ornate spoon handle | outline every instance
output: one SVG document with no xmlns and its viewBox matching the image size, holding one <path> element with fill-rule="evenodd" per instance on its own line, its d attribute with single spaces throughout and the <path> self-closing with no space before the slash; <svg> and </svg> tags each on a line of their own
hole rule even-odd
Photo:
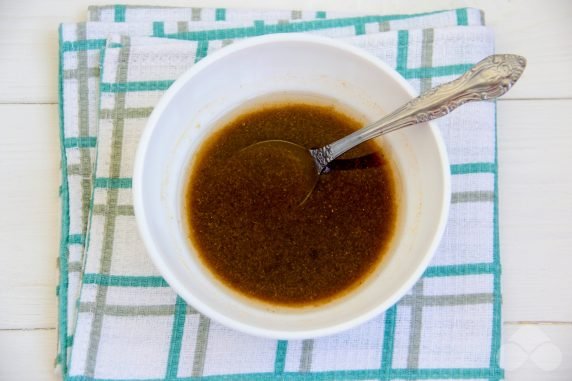
<svg viewBox="0 0 572 381">
<path fill-rule="evenodd" d="M 497 98 L 506 93 L 520 77 L 526 65 L 526 58 L 517 55 L 507 54 L 491 55 L 482 60 L 457 79 L 433 88 L 415 98 L 383 118 L 347 136 L 326 146 L 311 151 L 320 172 L 326 167 L 328 163 L 355 146 L 365 141 L 389 132 L 405 127 L 439 118 L 449 113 L 464 103 Z"/>
</svg>

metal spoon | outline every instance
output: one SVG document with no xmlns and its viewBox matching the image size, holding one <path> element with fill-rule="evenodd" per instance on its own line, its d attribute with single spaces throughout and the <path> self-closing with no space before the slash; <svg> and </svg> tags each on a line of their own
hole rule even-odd
<svg viewBox="0 0 572 381">
<path fill-rule="evenodd" d="M 323 173 L 329 163 L 350 149 L 366 141 L 384 134 L 406 127 L 436 119 L 446 115 L 461 105 L 468 102 L 495 99 L 505 94 L 520 77 L 526 66 L 526 59 L 521 56 L 509 54 L 498 54 L 485 58 L 460 77 L 452 81 L 433 88 L 413 99 L 383 118 L 364 127 L 357 131 L 323 147 L 309 150 L 296 144 L 281 140 L 269 140 L 260 142 L 248 147 L 242 151 L 261 150 L 269 151 L 280 150 L 284 153 L 284 157 L 296 157 L 300 169 L 299 173 L 304 176 L 314 176 L 314 179 L 308 179 L 305 184 L 316 184 L 319 175 Z M 313 186 L 309 189 L 300 189 L 304 202 L 312 190 Z"/>
</svg>

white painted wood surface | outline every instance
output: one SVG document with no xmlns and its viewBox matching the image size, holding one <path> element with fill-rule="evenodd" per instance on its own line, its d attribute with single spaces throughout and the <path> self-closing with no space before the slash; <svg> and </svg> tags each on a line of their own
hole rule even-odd
<svg viewBox="0 0 572 381">
<path fill-rule="evenodd" d="M 386 13 L 405 13 L 468 6 L 484 9 L 488 25 L 495 29 L 498 51 L 523 54 L 529 59 L 529 67 L 519 84 L 498 106 L 501 245 L 503 269 L 503 310 L 504 332 L 503 343 L 506 379 L 510 381 L 547 380 L 572 380 L 572 181 L 572 114 L 572 3 L 568 0 L 431 0 L 245 0 L 238 3 L 230 0 L 171 0 L 170 5 L 339 10 Z M 58 380 L 52 369 L 56 348 L 56 306 L 55 291 L 59 228 L 59 155 L 57 121 L 57 26 L 59 22 L 84 20 L 89 4 L 108 4 L 110 0 L 32 0 L 0 1 L 0 178 L 2 182 L 0 188 L 0 380 Z M 142 0 L 121 3 L 154 3 Z"/>
</svg>

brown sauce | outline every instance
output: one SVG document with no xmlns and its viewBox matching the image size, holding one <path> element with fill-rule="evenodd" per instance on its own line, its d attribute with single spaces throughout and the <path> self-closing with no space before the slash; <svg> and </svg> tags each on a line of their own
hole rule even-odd
<svg viewBox="0 0 572 381">
<path fill-rule="evenodd" d="M 300 206 L 293 190 L 301 186 L 288 165 L 282 165 L 280 154 L 259 159 L 261 173 L 268 173 L 270 186 L 261 186 L 261 181 L 244 176 L 244 169 L 236 153 L 257 142 L 274 139 L 290 141 L 309 148 L 322 146 L 342 137 L 361 127 L 359 123 L 330 107 L 302 104 L 282 104 L 257 109 L 241 115 L 211 135 L 201 147 L 192 165 L 185 192 L 185 211 L 191 240 L 204 264 L 225 285 L 249 297 L 273 304 L 293 306 L 314 305 L 329 301 L 362 283 L 380 261 L 392 237 L 396 223 L 396 209 L 394 177 L 388 161 L 380 147 L 373 142 L 364 143 L 332 163 L 330 172 L 320 176 L 310 197 Z"/>
</svg>

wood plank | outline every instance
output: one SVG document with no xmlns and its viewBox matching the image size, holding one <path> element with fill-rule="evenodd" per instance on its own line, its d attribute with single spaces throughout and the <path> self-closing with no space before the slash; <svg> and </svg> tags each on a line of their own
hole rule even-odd
<svg viewBox="0 0 572 381">
<path fill-rule="evenodd" d="M 572 373 L 572 324 L 504 324 L 504 331 L 503 344 L 501 348 L 502 362 L 505 367 L 506 381 L 569 381 Z M 54 381 L 61 378 L 54 372 L 53 363 L 56 346 L 56 333 L 54 329 L 47 330 L 0 330 L 0 343 L 10 343 L 10 345 L 0 345 L 0 379 L 4 380 L 39 381 Z"/>
<path fill-rule="evenodd" d="M 2 139 L 0 139 L 0 176 L 2 183 L 0 190 L 0 297 L 0 329 L 9 328 L 35 328 L 56 327 L 56 298 L 55 294 L 56 274 L 56 258 L 58 253 L 59 231 L 59 207 L 58 188 L 60 183 L 59 166 L 59 149 L 56 105 L 0 105 L 0 120 L 2 120 Z"/>
<path fill-rule="evenodd" d="M 501 363 L 505 367 L 506 381 L 570 381 L 572 373 L 572 324 L 566 324 L 527 324 L 509 325 L 505 324 L 504 329 L 503 345 L 501 347 Z"/>
<path fill-rule="evenodd" d="M 572 244 L 572 228 L 569 220 L 572 213 L 572 172 L 561 170 L 563 163 L 572 163 L 569 143 L 572 133 L 566 124 L 572 105 L 572 101 L 499 101 L 500 210 L 504 297 L 504 321 L 572 321 L 572 290 L 569 286 L 569 269 L 572 264 L 572 258 L 567 254 Z M 54 291 L 56 273 L 55 264 L 59 237 L 58 228 L 59 201 L 57 195 L 59 181 L 56 107 L 47 105 L 0 105 L 0 118 L 5 121 L 3 138 L 0 142 L 0 176 L 8 180 L 0 190 L 0 251 L 7 254 L 0 256 L 0 328 L 23 328 L 54 327 L 56 313 Z"/>
<path fill-rule="evenodd" d="M 570 281 L 572 234 L 572 172 L 569 168 L 572 162 L 572 132 L 569 121 L 572 114 L 572 100 L 510 101 L 499 102 L 498 113 L 500 211 L 500 226 L 503 273 L 504 310 L 503 319 L 510 321 L 572 321 L 572 289 Z"/>
<path fill-rule="evenodd" d="M 313 9 L 387 13 L 409 13 L 466 6 L 481 8 L 485 11 L 488 23 L 496 31 L 498 51 L 520 53 L 529 59 L 529 66 L 522 80 L 507 97 L 514 98 L 555 98 L 572 97 L 572 40 L 566 36 L 572 35 L 572 23 L 567 22 L 572 16 L 572 3 L 567 0 L 551 0 L 543 2 L 532 0 L 500 0 L 496 1 L 480 0 L 434 0 L 430 2 L 422 0 L 352 0 L 331 2 L 326 0 L 309 1 L 303 0 L 247 0 L 240 3 L 240 7 L 263 8 Z M 88 4 L 108 4 L 107 0 L 85 0 L 77 1 L 55 0 L 22 0 L 15 2 L 4 2 L 0 8 L 0 76 L 0 103 L 55 103 L 57 98 L 57 28 L 59 23 L 84 20 Z M 173 0 L 168 3 L 174 5 L 224 7 L 236 7 L 237 3 L 230 0 L 207 0 L 193 1 Z M 123 1 L 136 4 L 142 1 Z"/>
<path fill-rule="evenodd" d="M 56 354 L 56 333 L 55 329 L 49 329 L 47 330 L 0 330 L 0 373 L 0 380 L 7 380 L 30 381 L 52 381 L 61 380 L 61 377 L 57 375 L 54 369 L 54 362 Z"/>
</svg>

